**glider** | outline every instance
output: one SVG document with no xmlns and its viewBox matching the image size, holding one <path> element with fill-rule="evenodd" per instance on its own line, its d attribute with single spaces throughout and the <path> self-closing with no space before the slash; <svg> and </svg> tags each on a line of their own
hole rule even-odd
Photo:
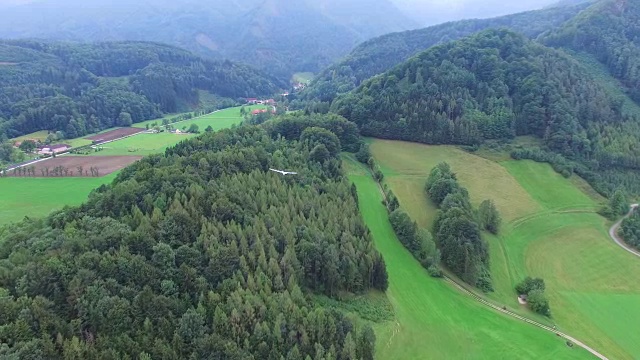
<svg viewBox="0 0 640 360">
<path fill-rule="evenodd" d="M 279 170 L 270 168 L 269 170 L 283 175 L 285 176 L 288 175 L 297 175 L 297 173 L 295 172 L 291 172 Z"/>
</svg>

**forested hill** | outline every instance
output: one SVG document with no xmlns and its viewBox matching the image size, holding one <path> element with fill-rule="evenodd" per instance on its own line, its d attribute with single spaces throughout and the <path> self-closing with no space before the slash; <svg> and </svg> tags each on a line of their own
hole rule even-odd
<svg viewBox="0 0 640 360">
<path fill-rule="evenodd" d="M 149 157 L 122 171 L 112 185 L 100 187 L 85 205 L 56 212 L 45 221 L 28 220 L 0 231 L 0 358 L 87 359 L 299 359 L 373 359 L 375 336 L 369 325 L 354 323 L 341 312 L 318 306 L 308 294 L 315 293 L 332 297 L 345 292 L 359 293 L 374 288 L 384 291 L 388 287 L 385 266 L 358 211 L 355 190 L 341 171 L 339 137 L 320 127 L 297 126 L 292 118 L 286 124 L 296 129 L 242 127 L 185 141 L 161 155 Z M 356 127 L 335 117 L 317 123 L 357 137 Z M 300 175 L 285 177 L 267 170 L 271 167 L 296 171 Z M 301 119 L 301 124 L 313 125 L 312 119 Z M 278 135 L 281 129 L 287 136 L 299 135 L 286 139 Z"/>
<path fill-rule="evenodd" d="M 358 124 L 364 135 L 434 144 L 480 144 L 486 139 L 508 139 L 518 135 L 533 135 L 542 139 L 550 150 L 589 165 L 591 169 L 601 171 L 612 168 L 640 170 L 640 149 L 638 145 L 640 130 L 638 119 L 622 116 L 622 100 L 610 96 L 579 63 L 563 53 L 543 46 L 507 30 L 487 30 L 473 36 L 429 49 L 387 72 L 366 81 L 356 90 L 337 99 L 332 106 L 333 111 Z"/>
<path fill-rule="evenodd" d="M 515 14 L 491 19 L 483 19 L 467 20 L 452 22 L 417 30 L 388 34 L 368 41 L 360 45 L 345 58 L 322 72 L 301 95 L 303 99 L 327 102 L 332 101 L 337 94 L 345 93 L 355 88 L 363 81 L 373 76 L 384 72 L 406 60 L 410 57 L 435 45 L 464 37 L 485 29 L 505 27 L 533 38 L 550 29 L 556 28 L 574 16 L 589 4 L 580 4 L 573 6 L 564 6 Z"/>
<path fill-rule="evenodd" d="M 406 17 L 388 0 L 244 0 L 240 1 L 162 0 L 131 1 L 125 0 L 63 0 L 41 0 L 3 9 L 0 18 L 0 38 L 38 38 L 91 41 L 145 40 L 167 43 L 185 48 L 203 55 L 243 62 L 287 80 L 296 72 L 318 72 L 349 52 L 360 42 L 386 33 L 416 28 L 412 20 Z"/>
<path fill-rule="evenodd" d="M 541 41 L 549 46 L 568 48 L 576 51 L 590 53 L 608 68 L 610 73 L 622 83 L 633 100 L 640 103 L 640 0 L 601 0 L 559 28 L 549 32 L 542 37 Z"/>
<path fill-rule="evenodd" d="M 224 61 L 205 60 L 184 50 L 161 44 L 137 42 L 114 42 L 87 44 L 33 41 L 0 41 L 0 133 L 11 137 L 40 130 L 63 131 L 68 139 L 97 131 L 102 129 L 158 117 L 161 113 L 174 111 L 199 104 L 198 90 L 205 90 L 220 97 L 234 98 L 267 95 L 277 90 L 280 84 L 274 80 L 246 66 Z"/>
</svg>

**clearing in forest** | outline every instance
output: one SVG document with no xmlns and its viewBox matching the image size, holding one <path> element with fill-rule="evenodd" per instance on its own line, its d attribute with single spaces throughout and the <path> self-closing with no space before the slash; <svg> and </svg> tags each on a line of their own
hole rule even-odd
<svg viewBox="0 0 640 360">
<path fill-rule="evenodd" d="M 640 261 L 613 243 L 607 234 L 611 223 L 596 213 L 603 199 L 597 195 L 579 178 L 564 179 L 548 165 L 527 161 L 511 161 L 494 162 L 449 146 L 431 146 L 393 141 L 373 140 L 371 150 L 386 176 L 385 180 L 397 195 L 403 208 L 423 226 L 431 228 L 436 209 L 425 196 L 424 185 L 430 169 L 440 161 L 447 161 L 463 185 L 467 187 L 474 205 L 485 199 L 493 199 L 503 218 L 502 230 L 498 236 L 485 235 L 490 247 L 491 269 L 495 291 L 486 296 L 521 312 L 529 312 L 517 303 L 514 286 L 526 276 L 542 277 L 545 281 L 553 319 L 547 320 L 557 324 L 559 328 L 613 359 L 635 359 L 640 352 L 640 346 L 635 329 L 640 321 L 640 284 L 637 280 L 640 275 Z M 529 313 L 528 316 L 541 320 L 539 316 Z"/>
<path fill-rule="evenodd" d="M 96 156 L 100 157 L 107 156 L 133 156 L 143 156 L 160 153 L 164 152 L 165 149 L 191 137 L 196 136 L 193 134 L 177 134 L 165 132 L 154 134 L 145 133 L 119 140 L 102 145 L 97 145 L 95 149 L 88 149 L 89 156 Z"/>
<path fill-rule="evenodd" d="M 381 204 L 382 196 L 377 185 L 364 169 L 357 169 L 359 165 L 350 159 L 345 158 L 345 166 L 357 188 L 360 206 L 364 219 L 371 231 L 377 248 L 384 257 L 389 277 L 389 287 L 387 294 L 395 313 L 395 319 L 375 326 L 377 341 L 376 356 L 381 359 L 498 359 L 507 358 L 530 359 L 590 359 L 591 355 L 581 348 L 569 348 L 558 336 L 489 309 L 451 286 L 443 280 L 431 278 L 426 271 L 399 242 L 392 230 L 385 207 Z"/>
</svg>

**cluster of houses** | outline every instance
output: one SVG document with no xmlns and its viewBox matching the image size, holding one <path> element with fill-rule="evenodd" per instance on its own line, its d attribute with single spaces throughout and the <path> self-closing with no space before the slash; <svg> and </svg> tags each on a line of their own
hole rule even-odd
<svg viewBox="0 0 640 360">
<path fill-rule="evenodd" d="M 54 154 L 56 154 L 68 151 L 71 147 L 70 145 L 66 144 L 56 144 L 54 145 L 46 145 L 38 146 L 37 151 L 38 155 L 46 155 L 51 156 Z"/>
<path fill-rule="evenodd" d="M 253 105 L 260 104 L 272 106 L 276 106 L 277 104 L 275 100 L 273 99 L 268 99 L 264 100 L 264 99 L 251 98 L 247 98 L 246 100 L 247 104 Z"/>
<path fill-rule="evenodd" d="M 25 141 L 31 141 L 35 143 L 36 147 L 35 152 L 40 155 L 48 156 L 52 156 L 54 154 L 62 153 L 67 151 L 71 149 L 71 145 L 65 144 L 49 144 L 51 145 L 44 144 L 38 139 L 28 139 L 23 141 L 18 141 L 14 143 L 14 147 L 19 147 Z"/>
</svg>

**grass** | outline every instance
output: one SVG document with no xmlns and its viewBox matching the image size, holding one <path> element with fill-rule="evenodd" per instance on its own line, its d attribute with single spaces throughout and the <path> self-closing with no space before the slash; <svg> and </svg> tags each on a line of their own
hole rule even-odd
<svg viewBox="0 0 640 360">
<path fill-rule="evenodd" d="M 242 107 L 234 107 L 217 111 L 213 113 L 188 120 L 179 122 L 174 124 L 175 128 L 181 129 L 186 126 L 187 130 L 191 124 L 196 124 L 201 132 L 204 131 L 207 126 L 212 126 L 213 130 L 218 130 L 230 127 L 234 124 L 238 124 L 243 121 L 243 117 L 240 112 Z M 165 118 L 170 119 L 180 114 L 173 114 L 161 118 L 138 123 L 132 125 L 133 127 L 142 128 L 146 128 L 147 124 L 151 126 L 151 124 L 156 123 L 160 126 L 162 126 L 162 120 Z M 249 112 L 255 109 L 269 108 L 267 106 L 261 105 L 253 105 L 251 106 L 245 106 L 246 111 Z"/>
<path fill-rule="evenodd" d="M 360 206 L 364 219 L 371 230 L 376 247 L 383 254 L 389 276 L 389 287 L 387 294 L 395 313 L 395 320 L 375 325 L 377 340 L 377 357 L 381 359 L 535 359 L 586 359 L 590 356 L 580 348 L 568 348 L 563 341 L 554 335 L 486 308 L 441 280 L 431 278 L 397 239 L 388 221 L 386 210 L 381 203 L 382 197 L 377 186 L 370 176 L 363 174 L 361 170 L 353 171 L 357 165 L 347 159 L 347 169 L 358 190 Z"/>
<path fill-rule="evenodd" d="M 308 84 L 313 80 L 314 76 L 314 74 L 310 72 L 301 72 L 293 74 L 292 79 L 294 82 L 305 83 L 303 84 Z"/>
<path fill-rule="evenodd" d="M 595 213 L 603 200 L 582 180 L 577 177 L 566 179 L 554 172 L 549 165 L 526 161 L 491 161 L 448 146 L 429 146 L 389 141 L 375 140 L 372 144 L 372 151 L 386 175 L 386 180 L 399 198 L 403 207 L 422 224 L 430 225 L 433 220 L 433 206 L 425 199 L 423 187 L 429 169 L 440 161 L 449 162 L 462 184 L 468 188 L 474 205 L 484 198 L 493 199 L 502 214 L 503 226 L 499 236 L 486 235 L 490 247 L 491 269 L 495 290 L 488 297 L 513 309 L 518 309 L 514 285 L 526 276 L 537 276 L 545 279 L 554 322 L 562 330 L 581 340 L 613 359 L 634 359 L 640 352 L 636 329 L 640 315 L 640 284 L 636 280 L 640 274 L 640 261 L 615 245 L 608 237 L 610 222 Z M 526 308 L 520 308 L 518 312 L 534 316 Z"/>
<path fill-rule="evenodd" d="M 113 173 L 107 176 L 99 178 L 0 178 L 0 225 L 21 220 L 24 216 L 37 217 L 45 216 L 55 210 L 67 205 L 77 205 L 86 200 L 88 195 L 92 190 L 101 185 L 111 183 L 117 173 Z M 166 148 L 195 135 L 179 135 L 167 133 L 158 134 L 140 134 L 104 145 L 104 150 L 89 154 L 102 156 L 113 155 L 148 155 L 163 152 Z M 240 123 L 244 119 L 240 115 L 240 106 L 220 111 L 200 118 L 187 121 L 179 124 L 188 126 L 192 123 L 197 123 L 202 131 L 209 125 L 218 130 Z M 69 145 L 76 141 L 80 142 L 85 139 L 65 140 Z M 254 106 L 247 109 L 257 108 Z M 143 122 L 141 127 L 145 127 Z M 26 137 L 35 135 L 31 134 Z"/>
<path fill-rule="evenodd" d="M 0 225 L 21 220 L 24 216 L 35 217 L 42 217 L 66 205 L 78 205 L 85 201 L 92 190 L 100 185 L 110 183 L 117 175 L 113 173 L 107 176 L 98 178 L 0 178 Z"/>
<path fill-rule="evenodd" d="M 103 150 L 95 152 L 91 152 L 89 156 L 107 156 L 124 155 L 143 156 L 160 153 L 164 152 L 165 149 L 191 137 L 196 136 L 193 134 L 174 134 L 165 132 L 156 134 L 140 134 L 102 145 Z"/>
<path fill-rule="evenodd" d="M 44 130 L 40 131 L 38 131 L 33 133 L 14 138 L 11 139 L 12 142 L 22 141 L 30 139 L 39 140 L 43 143 L 45 141 L 48 135 L 48 131 Z"/>
</svg>

